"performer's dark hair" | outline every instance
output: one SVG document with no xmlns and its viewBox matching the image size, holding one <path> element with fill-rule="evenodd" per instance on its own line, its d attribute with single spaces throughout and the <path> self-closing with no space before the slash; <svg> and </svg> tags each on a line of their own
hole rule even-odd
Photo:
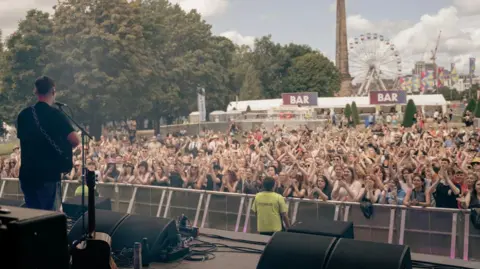
<svg viewBox="0 0 480 269">
<path fill-rule="evenodd" d="M 55 86 L 54 80 L 46 76 L 40 76 L 42 77 L 37 78 L 35 82 L 35 87 L 39 95 L 45 95 L 51 91 Z"/>
</svg>

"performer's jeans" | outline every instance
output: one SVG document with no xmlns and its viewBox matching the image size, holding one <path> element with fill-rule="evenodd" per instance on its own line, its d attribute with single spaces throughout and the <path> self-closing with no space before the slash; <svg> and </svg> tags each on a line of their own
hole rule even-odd
<svg viewBox="0 0 480 269">
<path fill-rule="evenodd" d="M 57 209 L 60 196 L 61 182 L 56 181 L 52 182 L 46 182 L 42 183 L 34 182 L 24 182 L 20 181 L 22 191 L 24 195 L 25 204 L 27 208 L 47 210 L 55 211 Z"/>
</svg>

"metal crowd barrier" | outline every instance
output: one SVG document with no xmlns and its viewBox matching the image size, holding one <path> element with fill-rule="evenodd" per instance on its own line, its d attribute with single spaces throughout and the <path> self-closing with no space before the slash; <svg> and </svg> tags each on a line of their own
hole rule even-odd
<svg viewBox="0 0 480 269">
<path fill-rule="evenodd" d="M 292 222 L 299 221 L 307 222 L 318 219 L 325 218 L 336 220 L 353 221 L 356 239 L 394 244 L 405 244 L 410 246 L 414 253 L 437 255 L 466 260 L 480 260 L 480 253 L 474 246 L 480 246 L 480 230 L 475 229 L 470 223 L 470 212 L 466 210 L 435 208 L 409 207 L 379 204 L 374 204 L 374 212 L 370 219 L 364 217 L 358 203 L 342 202 L 333 201 L 323 202 L 316 200 L 289 198 L 287 204 Z M 100 196 L 111 198 L 113 211 L 167 218 L 176 218 L 182 214 L 186 215 L 193 225 L 202 228 L 208 228 L 247 233 L 256 233 L 256 215 L 250 210 L 253 201 L 254 195 L 162 187 L 111 183 L 101 183 L 96 186 Z M 17 179 L 7 178 L 0 181 L 0 198 L 22 200 L 23 196 Z M 78 181 L 64 181 L 62 185 L 62 203 L 66 199 L 74 196 L 75 189 L 80 185 Z"/>
</svg>

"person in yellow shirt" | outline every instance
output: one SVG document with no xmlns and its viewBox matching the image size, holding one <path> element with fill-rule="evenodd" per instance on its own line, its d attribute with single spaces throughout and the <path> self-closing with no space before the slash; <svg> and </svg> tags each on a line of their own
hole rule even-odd
<svg viewBox="0 0 480 269">
<path fill-rule="evenodd" d="M 274 192 L 275 180 L 270 177 L 266 177 L 263 182 L 264 191 L 256 194 L 252 207 L 252 211 L 256 213 L 257 219 L 257 231 L 263 235 L 273 235 L 275 232 L 282 231 L 283 228 L 282 221 L 285 229 L 289 229 L 290 223 L 287 213 L 288 212 L 284 197 Z"/>
</svg>

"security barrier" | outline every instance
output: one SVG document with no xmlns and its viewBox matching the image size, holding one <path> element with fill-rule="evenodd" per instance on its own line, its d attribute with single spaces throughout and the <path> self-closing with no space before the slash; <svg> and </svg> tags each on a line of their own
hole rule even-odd
<svg viewBox="0 0 480 269">
<path fill-rule="evenodd" d="M 365 218 L 358 203 L 330 201 L 326 202 L 305 199 L 287 198 L 287 204 L 292 222 L 299 221 L 307 222 L 316 219 L 350 220 L 354 223 L 356 239 L 394 244 L 405 244 L 410 246 L 413 252 L 417 253 L 437 255 L 468 260 L 480 260 L 480 252 L 475 250 L 474 246 L 480 246 L 480 231 L 475 229 L 470 222 L 470 211 L 453 209 L 436 208 L 409 207 L 379 204 L 374 204 L 374 212 L 370 219 Z M 96 186 L 100 196 L 111 198 L 113 211 L 168 218 L 176 218 L 183 214 L 188 217 L 192 225 L 202 228 L 208 228 L 247 233 L 256 233 L 256 216 L 250 209 L 253 203 L 254 195 L 151 186 L 135 185 L 115 183 L 101 183 Z M 22 200 L 23 196 L 17 179 L 7 178 L 0 181 L 0 198 Z M 80 184 L 76 181 L 64 181 L 62 185 L 62 201 L 73 196 L 75 190 Z"/>
</svg>

